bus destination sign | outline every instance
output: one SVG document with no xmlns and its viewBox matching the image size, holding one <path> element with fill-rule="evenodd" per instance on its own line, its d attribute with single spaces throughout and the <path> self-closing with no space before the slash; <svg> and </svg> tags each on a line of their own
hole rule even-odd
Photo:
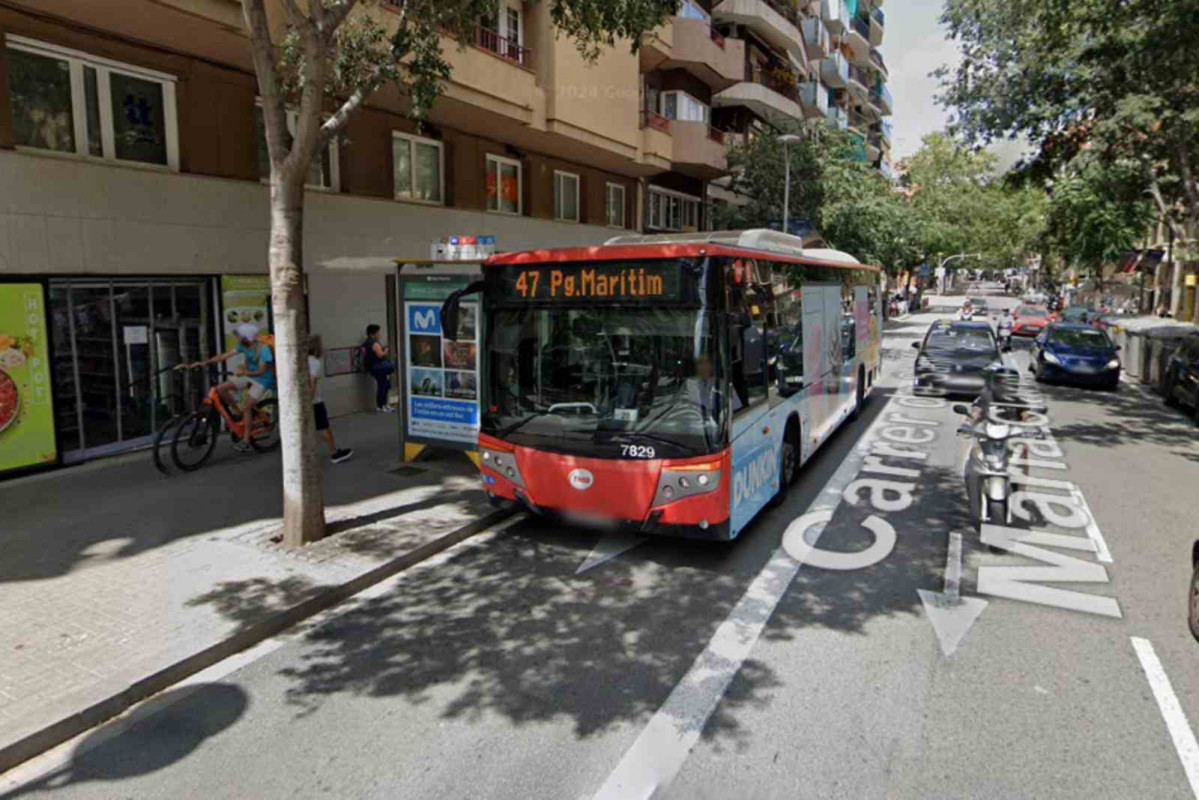
<svg viewBox="0 0 1199 800">
<path fill-rule="evenodd" d="M 628 262 L 615 262 L 610 264 L 599 263 L 563 266 L 547 265 L 506 270 L 500 282 L 505 299 L 527 301 L 567 301 L 626 300 L 645 301 L 678 299 L 679 265 L 675 262 L 633 264 Z"/>
</svg>

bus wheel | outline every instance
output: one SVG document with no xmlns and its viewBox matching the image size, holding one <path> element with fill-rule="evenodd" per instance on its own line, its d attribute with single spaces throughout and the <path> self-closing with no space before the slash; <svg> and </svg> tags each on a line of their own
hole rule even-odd
<svg viewBox="0 0 1199 800">
<path fill-rule="evenodd" d="M 850 416 L 851 420 L 855 421 L 860 417 L 864 400 L 865 379 L 864 368 L 859 366 L 858 379 L 856 389 L 855 405 Z"/>
<path fill-rule="evenodd" d="M 799 442 L 798 427 L 794 422 L 790 422 L 787 426 L 782 445 L 779 487 L 776 493 L 769 502 L 771 508 L 781 506 L 786 497 L 788 489 L 794 482 L 798 473 L 799 457 Z"/>
</svg>

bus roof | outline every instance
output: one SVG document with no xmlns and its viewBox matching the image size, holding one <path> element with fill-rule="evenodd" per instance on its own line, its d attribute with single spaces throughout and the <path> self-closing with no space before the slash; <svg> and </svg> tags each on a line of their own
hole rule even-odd
<svg viewBox="0 0 1199 800">
<path fill-rule="evenodd" d="M 483 266 L 502 266 L 591 261 L 626 260 L 641 258 L 673 258 L 718 255 L 737 257 L 764 257 L 778 261 L 836 268 L 881 271 L 878 267 L 860 264 L 853 256 L 843 252 L 825 248 L 804 248 L 802 238 L 772 230 L 754 229 L 743 231 L 724 231 L 661 235 L 630 235 L 615 237 L 603 245 L 544 249 L 499 254 L 488 259 Z"/>
</svg>

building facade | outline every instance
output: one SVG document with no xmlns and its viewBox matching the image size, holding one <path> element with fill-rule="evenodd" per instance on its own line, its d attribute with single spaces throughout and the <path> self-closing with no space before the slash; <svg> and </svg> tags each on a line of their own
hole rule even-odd
<svg viewBox="0 0 1199 800">
<path fill-rule="evenodd" d="M 881 54 L 882 11 L 865 0 L 682 2 L 677 15 L 648 37 L 638 54 L 621 44 L 591 64 L 553 30 L 546 4 L 501 0 L 501 13 L 463 42 L 443 39 L 453 76 L 425 122 L 413 122 L 399 93 L 382 89 L 352 118 L 345 133 L 313 163 L 307 192 L 303 248 L 310 327 L 330 350 L 351 352 L 371 321 L 395 330 L 396 259 L 427 259 L 432 241 L 451 235 L 493 235 L 500 250 L 599 243 L 622 230 L 681 231 L 707 228 L 709 197 L 726 174 L 728 145 L 799 119 L 843 124 L 861 137 L 864 158 L 887 164 L 889 99 Z M 232 321 L 270 322 L 264 293 L 269 222 L 265 144 L 250 51 L 238 0 L 0 0 L 0 281 L 43 283 L 58 456 L 69 463 L 145 444 L 172 404 L 186 406 L 200 382 L 164 369 L 223 349 L 223 330 Z M 334 415 L 370 406 L 370 380 L 349 370 L 325 376 L 324 396 Z M 371 11 L 388 23 L 387 3 Z"/>
</svg>

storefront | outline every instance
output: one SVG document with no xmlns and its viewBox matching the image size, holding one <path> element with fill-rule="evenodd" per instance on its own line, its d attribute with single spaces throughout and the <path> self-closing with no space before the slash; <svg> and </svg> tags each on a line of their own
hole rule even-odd
<svg viewBox="0 0 1199 800">
<path fill-rule="evenodd" d="M 149 444 L 157 427 L 169 417 L 193 406 L 206 388 L 206 376 L 196 371 L 173 371 L 174 365 L 208 358 L 213 352 L 213 279 L 157 278 L 108 279 L 66 278 L 49 280 L 48 307 L 52 344 L 51 365 L 55 394 L 55 419 L 62 462 L 72 463 Z"/>
</svg>

